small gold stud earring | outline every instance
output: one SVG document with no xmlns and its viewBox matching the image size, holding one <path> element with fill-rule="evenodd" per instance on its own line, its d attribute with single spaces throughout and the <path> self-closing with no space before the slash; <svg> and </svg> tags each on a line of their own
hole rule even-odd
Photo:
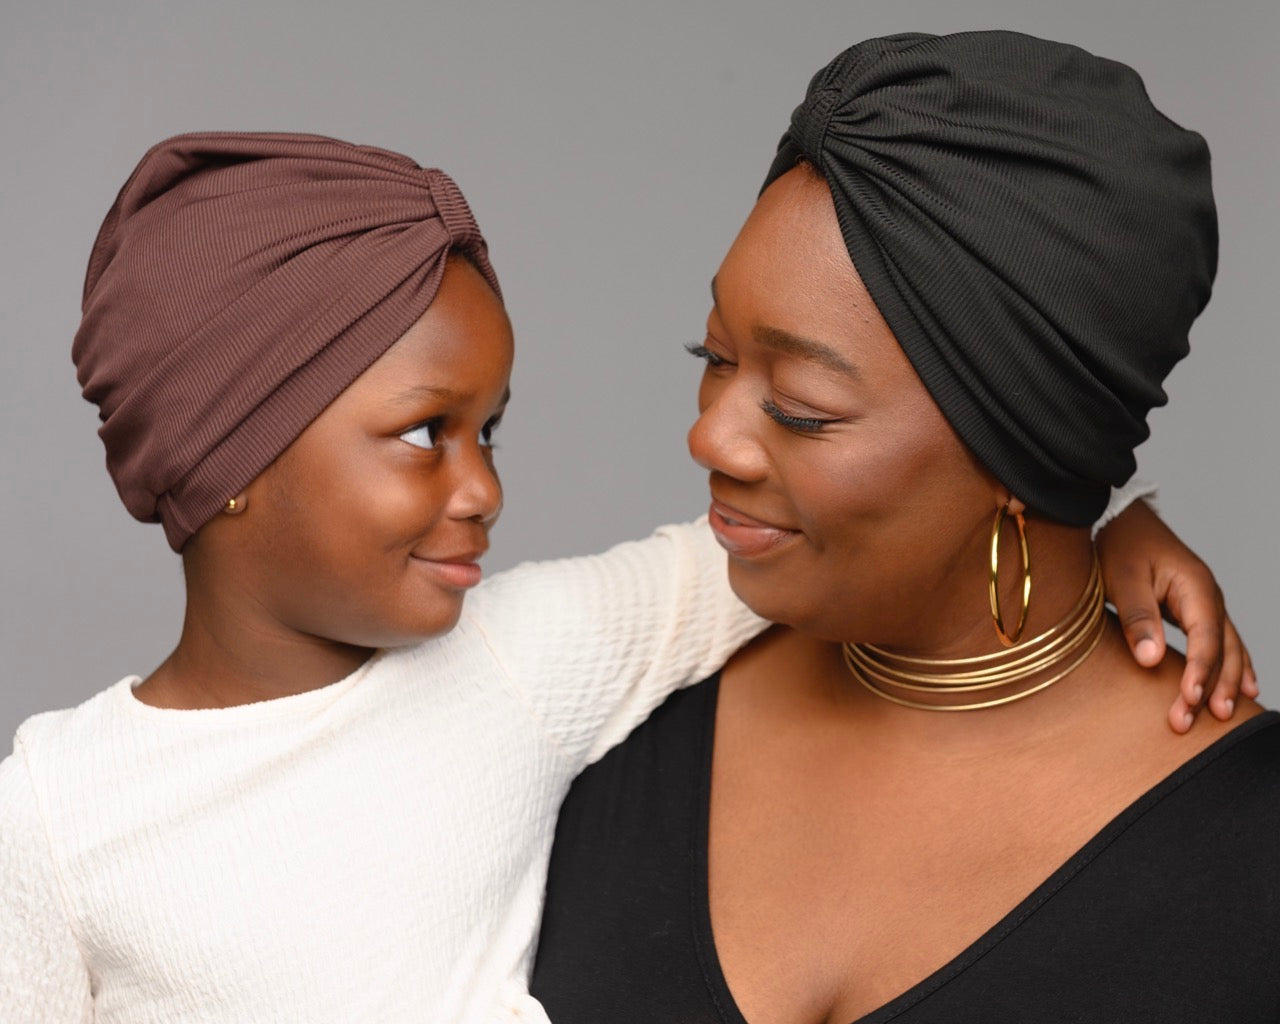
<svg viewBox="0 0 1280 1024">
<path fill-rule="evenodd" d="M 232 497 L 226 503 L 224 511 L 229 514 L 237 514 L 243 511 L 245 507 L 245 500 L 241 497 Z"/>
</svg>

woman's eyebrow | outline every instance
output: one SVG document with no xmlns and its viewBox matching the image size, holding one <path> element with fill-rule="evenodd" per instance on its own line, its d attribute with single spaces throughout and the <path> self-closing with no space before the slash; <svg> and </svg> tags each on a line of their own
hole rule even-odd
<svg viewBox="0 0 1280 1024">
<path fill-rule="evenodd" d="M 813 361 L 854 380 L 860 380 L 862 376 L 857 367 L 829 345 L 797 335 L 783 329 L 769 326 L 757 326 L 752 329 L 753 338 L 757 343 L 784 353 Z M 710 285 L 713 304 L 719 306 L 716 279 L 712 277 Z"/>
<path fill-rule="evenodd" d="M 832 347 L 823 343 L 797 335 L 777 327 L 758 325 L 752 328 L 752 336 L 757 343 L 783 353 L 813 361 L 854 380 L 861 380 L 861 374 L 858 368 Z"/>
</svg>

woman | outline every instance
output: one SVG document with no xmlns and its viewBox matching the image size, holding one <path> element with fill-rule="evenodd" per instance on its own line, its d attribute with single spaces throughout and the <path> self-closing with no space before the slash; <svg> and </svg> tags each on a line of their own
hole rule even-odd
<svg viewBox="0 0 1280 1024">
<path fill-rule="evenodd" d="M 185 626 L 173 654 L 145 678 L 127 677 L 77 708 L 30 719 L 0 771 L 0 1015 L 7 1021 L 492 1020 L 529 1005 L 519 983 L 529 963 L 555 812 L 574 774 L 629 732 L 673 687 L 703 677 L 761 626 L 726 588 L 723 555 L 703 526 L 674 527 L 601 556 L 516 569 L 479 587 L 479 561 L 502 502 L 490 444 L 507 402 L 513 340 L 483 240 L 455 184 L 399 155 L 307 135 L 217 133 L 170 138 L 147 154 L 120 194 L 93 249 L 74 357 L 86 397 L 100 406 L 109 470 L 132 514 L 161 523 L 188 582 Z M 1196 579 L 1182 550 L 1137 510 L 1136 528 L 1183 579 Z M 1211 583 L 1182 606 L 1221 641 Z M 1149 553 L 1123 549 L 1110 571 L 1149 574 Z M 1229 635 L 1226 697 L 1240 684 L 1241 653 Z M 1154 605 L 1149 581 L 1128 604 Z"/>
<path fill-rule="evenodd" d="M 1178 686 L 1177 659 L 1151 672 L 1131 664 L 1118 623 L 1104 612 L 1087 524 L 1105 488 L 1132 473 L 1132 450 L 1209 292 L 1217 250 L 1205 143 L 1161 117 L 1132 70 L 1069 47 L 1008 32 L 873 39 L 848 49 L 813 79 L 754 208 L 716 275 L 692 453 L 710 472 L 711 524 L 727 551 L 734 592 L 778 625 L 703 684 L 678 694 L 574 784 L 559 822 L 532 991 L 556 1023 L 673 1020 L 689 1022 L 1275 1021 L 1280 1004 L 1280 717 L 1246 701 L 1237 726 L 1208 720 L 1180 742 L 1151 721 Z M 1235 864 L 1225 891 L 1190 865 Z"/>
</svg>

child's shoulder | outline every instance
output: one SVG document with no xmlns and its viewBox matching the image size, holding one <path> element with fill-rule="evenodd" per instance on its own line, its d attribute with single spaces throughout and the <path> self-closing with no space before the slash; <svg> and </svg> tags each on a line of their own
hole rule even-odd
<svg viewBox="0 0 1280 1024">
<path fill-rule="evenodd" d="M 102 690 L 75 706 L 37 713 L 20 724 L 14 735 L 14 752 L 53 745 L 68 745 L 74 747 L 99 735 L 104 719 L 110 716 L 123 691 L 136 681 L 136 677 L 128 677 Z"/>
<path fill-rule="evenodd" d="M 14 787 L 36 785 L 48 766 L 80 758 L 87 751 L 101 744 L 105 735 L 110 732 L 109 722 L 122 695 L 137 677 L 127 677 L 74 706 L 37 713 L 20 724 L 14 735 L 11 755 L 3 759 L 4 770 L 0 775 L 0 798 L 7 801 L 13 794 Z"/>
</svg>

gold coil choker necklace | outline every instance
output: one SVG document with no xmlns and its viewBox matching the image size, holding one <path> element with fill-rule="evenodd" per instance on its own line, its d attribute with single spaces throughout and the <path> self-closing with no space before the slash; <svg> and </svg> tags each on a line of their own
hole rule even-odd
<svg viewBox="0 0 1280 1024">
<path fill-rule="evenodd" d="M 994 654 L 956 658 L 924 658 L 897 654 L 871 644 L 845 642 L 842 646 L 845 664 L 856 680 L 877 696 L 905 707 L 934 711 L 970 711 L 1011 703 L 1046 689 L 1072 672 L 1095 650 L 1105 631 L 1105 601 L 1099 565 L 1095 554 L 1085 592 L 1070 613 L 1056 625 L 1033 638 Z M 939 701 L 919 699 L 925 694 Z M 945 701 L 959 696 L 961 701 Z"/>
</svg>

